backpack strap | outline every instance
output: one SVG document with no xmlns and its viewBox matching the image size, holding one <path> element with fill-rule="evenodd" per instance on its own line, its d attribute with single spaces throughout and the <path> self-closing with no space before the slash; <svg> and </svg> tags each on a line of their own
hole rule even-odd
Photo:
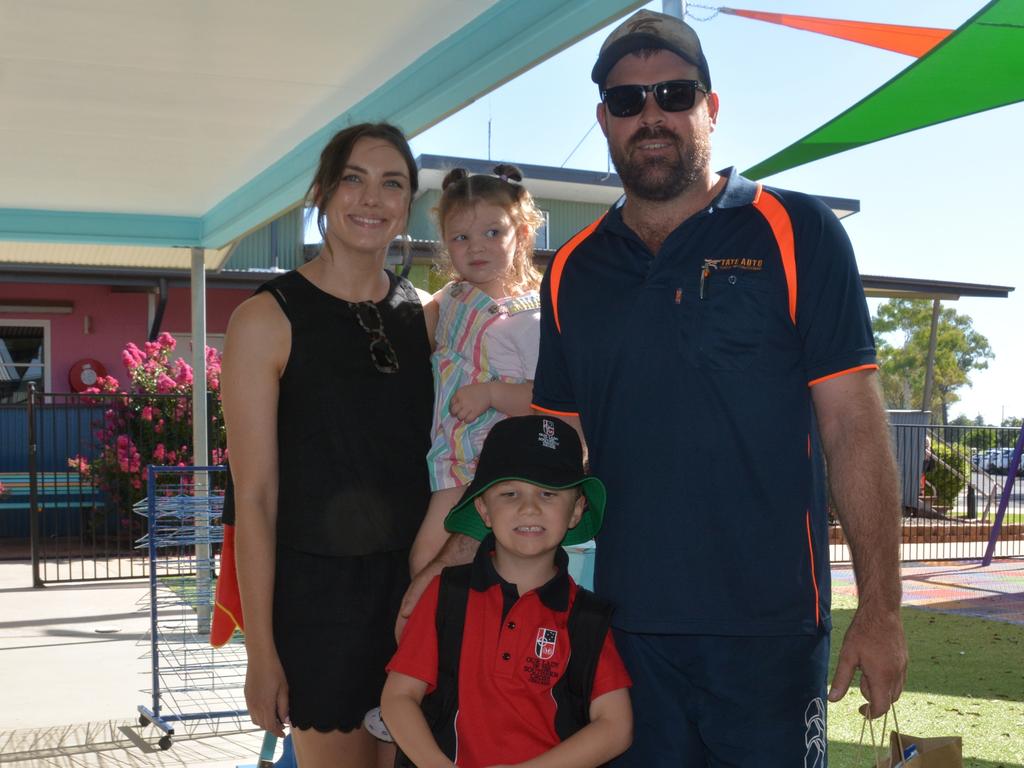
<svg viewBox="0 0 1024 768">
<path fill-rule="evenodd" d="M 438 676 L 435 690 L 424 698 L 421 705 L 425 719 L 440 749 L 451 759 L 455 759 L 457 743 L 454 720 L 458 710 L 458 695 L 459 669 L 464 625 L 469 593 L 472 563 L 443 569 L 440 577 L 438 601 L 435 617 L 438 651 Z M 414 768 L 406 755 L 399 748 L 395 762 L 396 768 Z"/>
<path fill-rule="evenodd" d="M 578 588 L 568 619 L 567 629 L 571 646 L 571 655 L 565 674 L 556 684 L 553 692 L 558 703 L 555 720 L 555 731 L 563 741 L 590 722 L 589 712 L 595 674 L 605 640 L 610 627 L 614 605 L 584 588 Z"/>
</svg>

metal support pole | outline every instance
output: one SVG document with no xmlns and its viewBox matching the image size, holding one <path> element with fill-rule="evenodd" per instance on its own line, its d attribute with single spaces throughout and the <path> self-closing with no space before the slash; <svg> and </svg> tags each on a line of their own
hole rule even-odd
<svg viewBox="0 0 1024 768">
<path fill-rule="evenodd" d="M 36 420 L 37 390 L 34 382 L 28 382 L 27 414 L 28 454 L 29 488 L 29 522 L 32 580 L 32 586 L 36 588 L 44 586 L 41 572 L 41 564 L 40 549 L 42 540 L 40 512 L 38 506 L 38 448 L 36 430 Z"/>
<path fill-rule="evenodd" d="M 193 425 L 193 465 L 203 467 L 209 466 L 206 352 L 206 305 L 204 248 L 191 248 L 191 301 L 193 377 L 192 407 Z M 209 509 L 196 511 L 196 543 L 195 548 L 196 564 L 197 594 L 201 596 L 211 594 L 212 568 L 209 528 Z M 197 606 L 198 633 L 208 635 L 211 625 L 211 601 L 200 598 Z M 203 471 L 194 475 L 194 493 L 197 498 L 209 498 L 209 472 Z"/>
<path fill-rule="evenodd" d="M 933 303 L 928 353 L 926 364 L 926 370 L 921 410 L 926 411 L 930 410 L 930 402 L 932 391 L 934 376 L 934 370 L 937 340 L 937 328 L 941 304 L 939 299 L 934 299 Z"/>
<path fill-rule="evenodd" d="M 155 717 L 161 716 L 160 698 L 159 658 L 157 616 L 157 575 L 158 565 L 156 544 L 158 528 L 155 467 L 151 464 L 147 468 L 147 539 L 149 563 L 150 610 L 151 685 L 152 689 L 152 712 Z"/>
<path fill-rule="evenodd" d="M 1017 480 L 1017 473 L 1024 450 L 1024 425 L 1022 425 L 1015 447 L 1012 453 L 1008 464 L 1006 480 L 1002 492 L 998 509 L 990 534 L 988 545 L 981 565 L 986 567 L 991 564 L 994 554 L 1001 527 L 1008 505 L 1010 497 Z"/>
<path fill-rule="evenodd" d="M 667 15 L 674 16 L 680 19 L 684 19 L 685 9 L 685 0 L 662 0 L 662 12 Z"/>
</svg>

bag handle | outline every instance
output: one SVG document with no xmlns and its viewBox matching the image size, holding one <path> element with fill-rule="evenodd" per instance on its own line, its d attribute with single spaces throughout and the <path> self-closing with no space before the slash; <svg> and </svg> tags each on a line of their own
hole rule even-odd
<svg viewBox="0 0 1024 768">
<path fill-rule="evenodd" d="M 876 742 L 873 726 L 873 720 L 868 716 L 866 708 L 861 709 L 864 718 L 858 744 L 863 744 L 865 727 L 870 733 L 872 754 L 875 764 L 875 768 L 884 768 L 879 757 L 879 752 L 881 748 L 883 757 L 892 750 L 886 750 L 884 739 L 887 728 L 887 722 L 890 710 L 892 713 L 901 762 L 905 751 L 903 744 L 903 737 L 898 723 L 898 719 L 894 701 L 884 715 L 878 742 Z"/>
</svg>

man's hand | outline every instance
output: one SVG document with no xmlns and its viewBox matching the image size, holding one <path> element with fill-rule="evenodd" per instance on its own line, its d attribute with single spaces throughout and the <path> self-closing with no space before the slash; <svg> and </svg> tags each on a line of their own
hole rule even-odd
<svg viewBox="0 0 1024 768">
<path fill-rule="evenodd" d="M 481 382 L 460 387 L 453 396 L 450 403 L 450 411 L 452 415 L 464 422 L 474 421 L 492 406 L 492 395 L 489 382 Z"/>
<path fill-rule="evenodd" d="M 859 607 L 844 637 L 828 698 L 833 703 L 844 697 L 852 681 L 855 670 L 860 669 L 860 690 L 867 701 L 865 714 L 872 719 L 883 715 L 900 696 L 905 683 L 908 658 L 903 628 L 898 611 L 869 612 L 863 607 Z"/>
<path fill-rule="evenodd" d="M 395 631 L 396 641 L 400 641 L 402 632 L 406 623 L 423 593 L 433 578 L 439 574 L 445 567 L 472 562 L 480 543 L 465 534 L 454 533 L 448 538 L 435 558 L 426 565 L 414 577 L 403 598 L 396 623 Z"/>
<path fill-rule="evenodd" d="M 395 634 L 396 642 L 400 641 L 404 627 L 423 593 L 429 585 L 432 579 L 443 571 L 443 563 L 435 559 L 422 569 L 412 580 L 403 597 L 395 627 Z"/>
</svg>

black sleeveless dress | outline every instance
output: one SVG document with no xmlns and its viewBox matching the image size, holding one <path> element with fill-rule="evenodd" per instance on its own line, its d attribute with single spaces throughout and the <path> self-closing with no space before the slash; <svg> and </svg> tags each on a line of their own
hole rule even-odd
<svg viewBox="0 0 1024 768">
<path fill-rule="evenodd" d="M 289 686 L 291 723 L 294 727 L 349 731 L 359 726 L 366 711 L 378 705 L 387 663 L 395 649 L 394 625 L 402 596 L 409 583 L 408 554 L 428 504 L 430 492 L 425 456 L 429 447 L 433 397 L 429 342 L 418 295 L 411 284 L 389 272 L 390 290 L 381 302 L 353 304 L 321 291 L 298 272 L 289 272 L 259 288 L 272 294 L 291 323 L 292 339 L 288 362 L 281 378 L 278 408 L 279 484 L 276 569 L 273 611 L 274 639 Z M 378 313 L 386 343 L 375 333 Z M 395 357 L 381 351 L 389 345 Z M 397 371 L 388 363 L 397 358 Z"/>
</svg>

